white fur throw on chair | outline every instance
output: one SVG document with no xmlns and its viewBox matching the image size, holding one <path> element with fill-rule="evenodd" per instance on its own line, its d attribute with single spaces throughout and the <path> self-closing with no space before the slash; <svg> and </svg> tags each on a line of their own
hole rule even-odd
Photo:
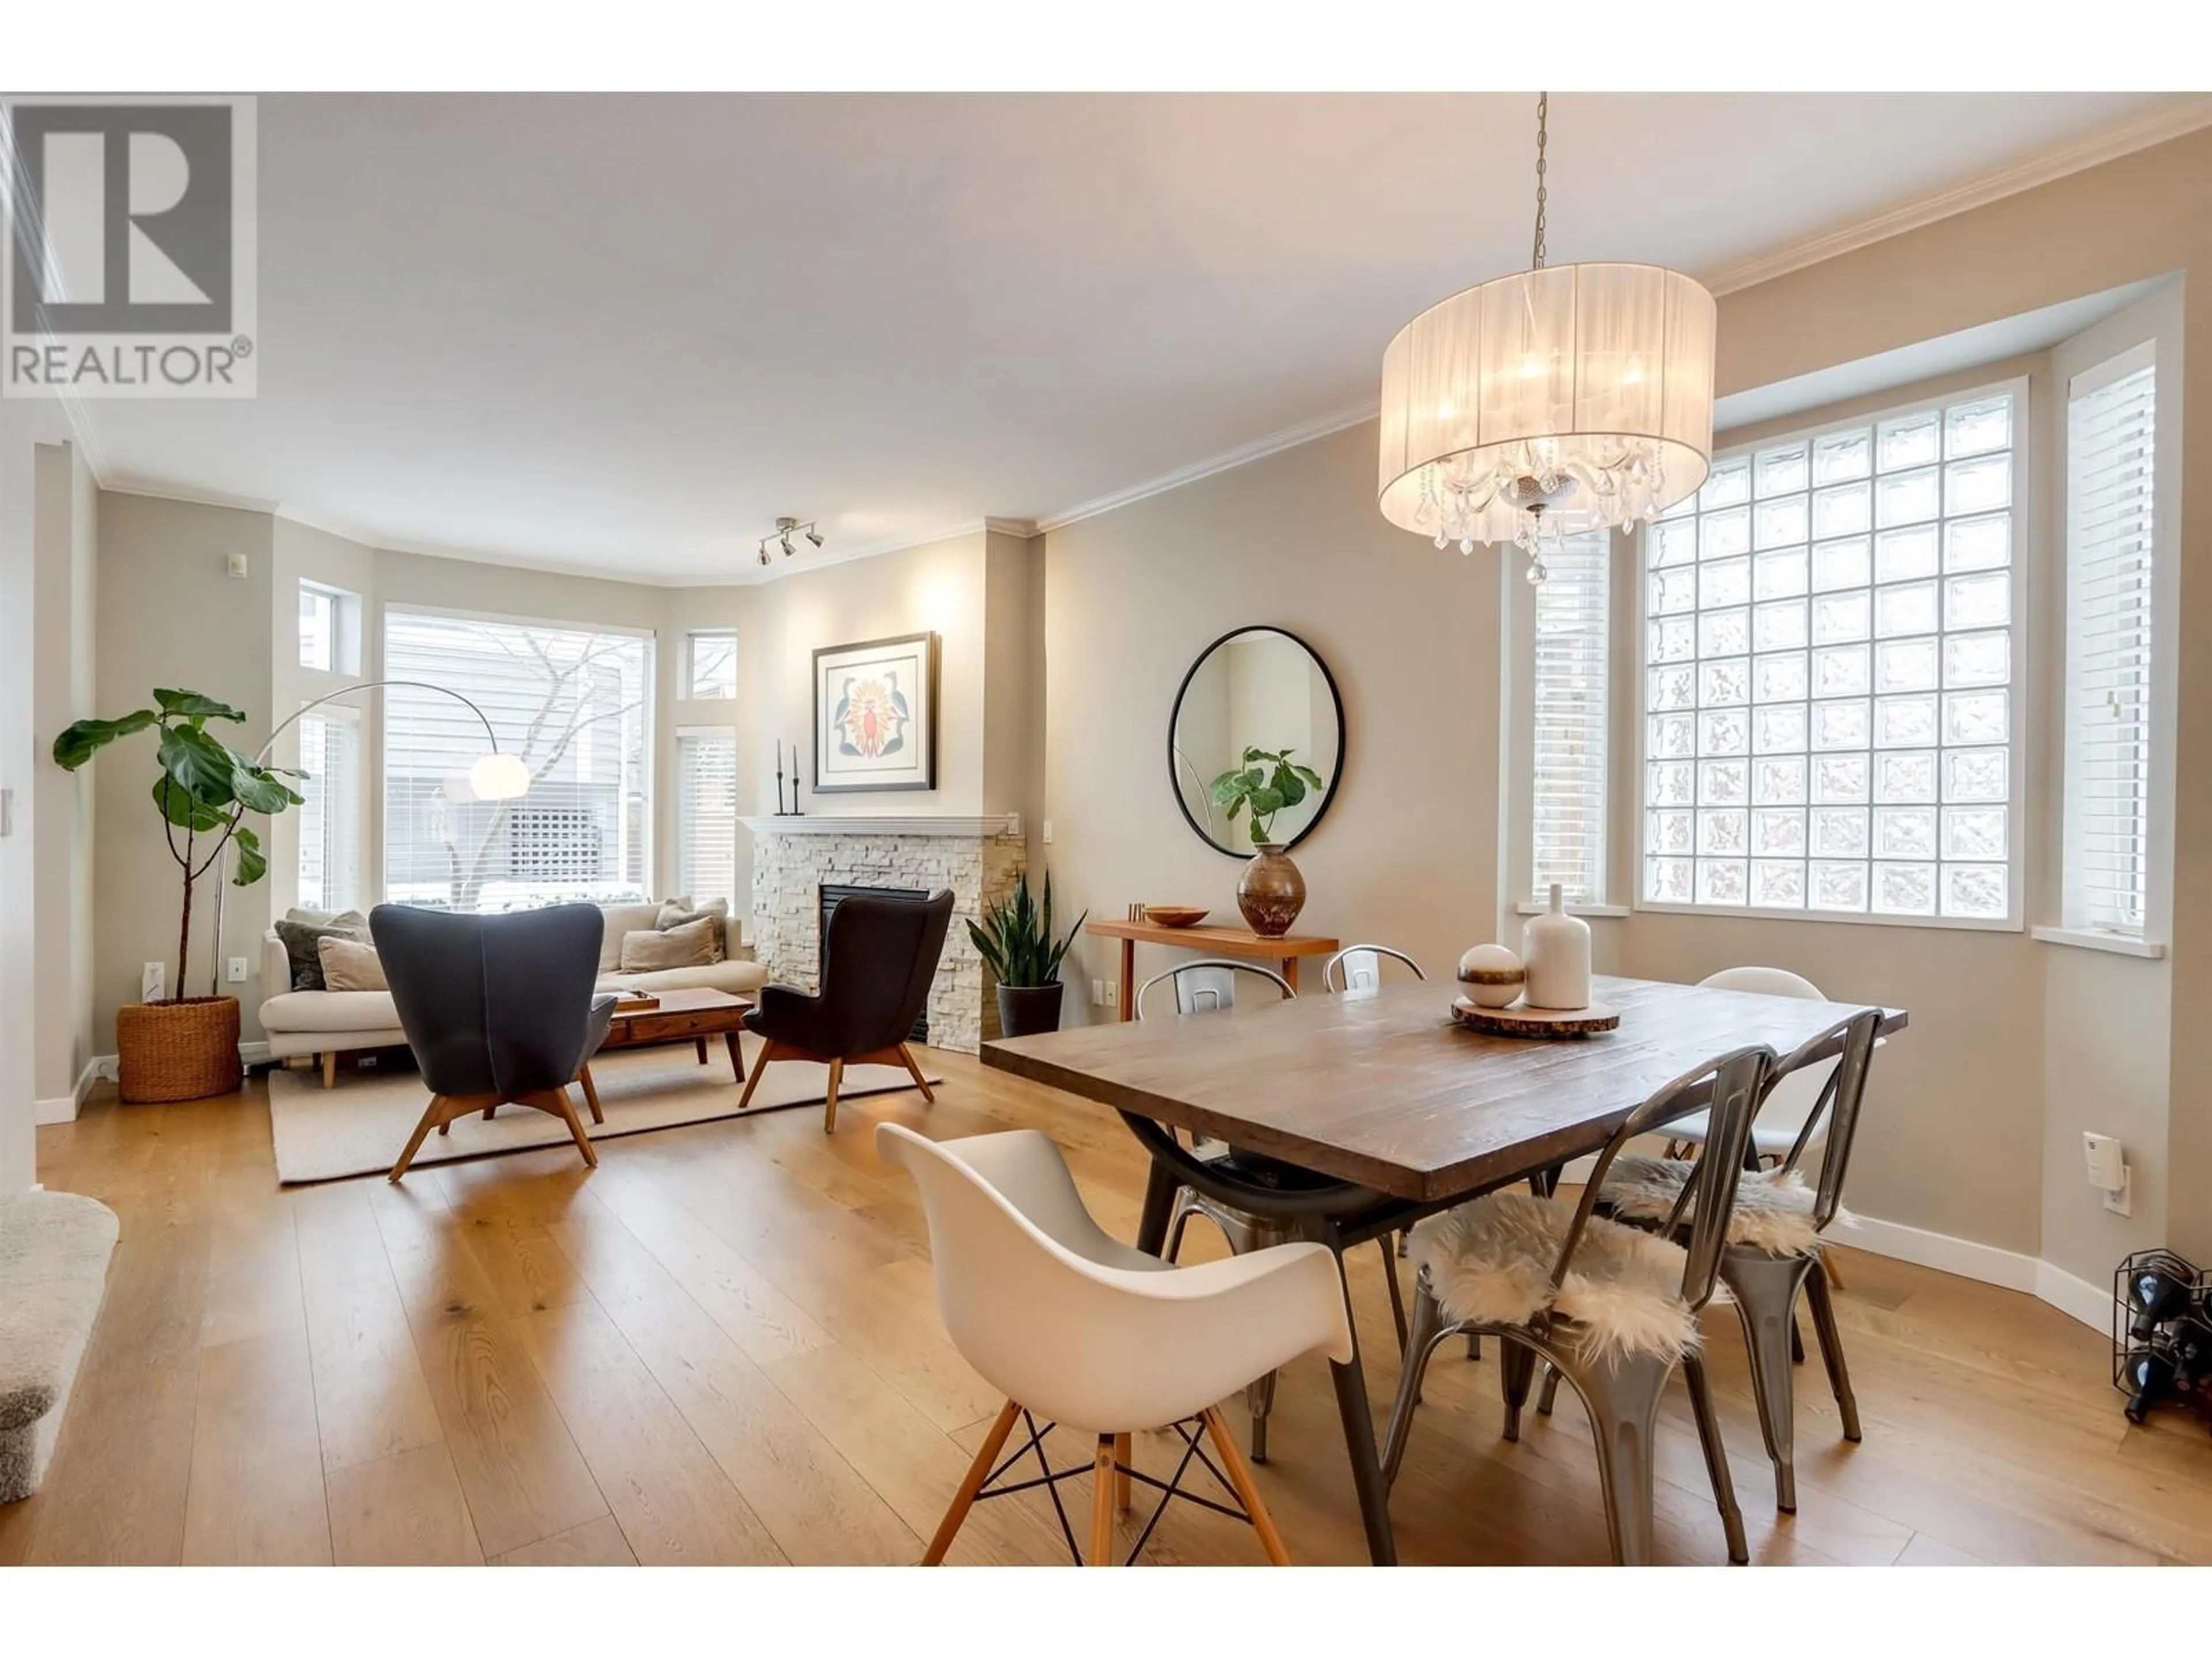
<svg viewBox="0 0 2212 1659">
<path fill-rule="evenodd" d="M 1486 1195 L 1416 1225 L 1410 1251 L 1447 1319 L 1507 1326 L 1526 1324 L 1547 1309 L 1570 1322 L 1589 1352 L 1646 1352 L 1673 1359 L 1698 1343 L 1698 1322 L 1680 1293 L 1686 1261 L 1683 1249 L 1650 1233 L 1593 1215 L 1554 1299 L 1548 1281 L 1574 1213 L 1574 1205 L 1519 1192 L 1500 1192 Z"/>
<path fill-rule="evenodd" d="M 1778 1256 L 1795 1256 L 1817 1253 L 1823 1243 L 1814 1224 L 1814 1191 L 1805 1185 L 1800 1171 L 1747 1171 L 1741 1179 L 1729 1229 L 1729 1243 Z M 1669 1215 L 1694 1165 L 1685 1160 L 1625 1156 L 1615 1161 L 1601 1194 L 1601 1203 L 1608 1212 L 1629 1220 L 1660 1224 Z M 1855 1226 L 1855 1218 L 1838 1207 L 1833 1225 Z"/>
</svg>

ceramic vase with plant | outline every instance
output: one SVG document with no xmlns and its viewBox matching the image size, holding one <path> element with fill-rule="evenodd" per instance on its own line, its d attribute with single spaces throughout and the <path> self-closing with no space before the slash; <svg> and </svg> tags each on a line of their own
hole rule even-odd
<svg viewBox="0 0 2212 1659">
<path fill-rule="evenodd" d="M 1056 942 L 1053 936 L 1053 898 L 1050 875 L 1045 878 L 1042 907 L 1034 902 L 1024 873 L 1009 900 L 986 907 L 981 923 L 968 922 L 970 939 L 998 981 L 996 994 L 1002 1036 L 1023 1036 L 1058 1030 L 1063 988 L 1057 977 L 1064 957 L 1087 915 L 1087 910 Z"/>
<path fill-rule="evenodd" d="M 139 708 L 117 720 L 88 719 L 73 723 L 53 743 L 56 764 L 74 772 L 111 743 L 149 728 L 158 733 L 158 775 L 149 795 L 163 822 L 167 851 L 181 872 L 182 893 L 175 973 L 166 1001 L 124 1005 L 117 1017 L 119 1093 L 125 1103 L 185 1100 L 228 1092 L 241 1084 L 239 1004 L 234 996 L 185 996 L 195 884 L 233 847 L 235 885 L 248 886 L 263 878 L 267 867 L 258 834 L 244 822 L 248 814 L 273 817 L 305 800 L 288 780 L 305 775 L 289 769 L 266 766 L 231 750 L 207 731 L 209 720 L 243 723 L 245 713 L 198 692 L 157 688 L 153 708 Z"/>
<path fill-rule="evenodd" d="M 1280 845 L 1271 839 L 1270 830 L 1275 815 L 1304 801 L 1309 792 L 1327 787 L 1318 773 L 1290 759 L 1291 747 L 1273 752 L 1249 746 L 1243 750 L 1242 762 L 1212 781 L 1211 793 L 1214 804 L 1225 809 L 1226 820 L 1232 824 L 1243 814 L 1255 854 L 1241 874 L 1237 890 L 1238 907 L 1256 935 L 1273 938 L 1286 934 L 1304 907 L 1307 891 L 1301 874 Z"/>
</svg>

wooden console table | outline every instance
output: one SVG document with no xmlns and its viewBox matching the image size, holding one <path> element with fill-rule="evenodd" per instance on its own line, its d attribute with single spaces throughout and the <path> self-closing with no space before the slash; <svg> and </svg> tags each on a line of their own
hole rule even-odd
<svg viewBox="0 0 2212 1659">
<path fill-rule="evenodd" d="M 1276 968 L 1296 990 L 1299 958 L 1334 955 L 1340 947 L 1337 939 L 1291 934 L 1267 939 L 1244 927 L 1203 925 L 1186 927 L 1166 927 L 1148 922 L 1092 919 L 1085 927 L 1088 934 L 1120 940 L 1119 1018 L 1125 1023 L 1134 1018 L 1134 953 L 1136 944 L 1144 943 L 1195 951 L 1203 954 L 1258 961 Z"/>
</svg>

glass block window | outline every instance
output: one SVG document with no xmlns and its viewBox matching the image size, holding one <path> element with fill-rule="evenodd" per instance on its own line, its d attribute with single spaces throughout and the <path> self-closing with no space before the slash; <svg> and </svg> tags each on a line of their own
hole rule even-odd
<svg viewBox="0 0 2212 1659">
<path fill-rule="evenodd" d="M 2014 445 L 2024 426 L 2025 391 L 2010 386 L 1772 443 L 1717 459 L 1701 492 L 1644 530 L 1644 743 L 1641 897 L 1645 905 L 2016 926 L 2014 703 L 2017 621 Z"/>
</svg>

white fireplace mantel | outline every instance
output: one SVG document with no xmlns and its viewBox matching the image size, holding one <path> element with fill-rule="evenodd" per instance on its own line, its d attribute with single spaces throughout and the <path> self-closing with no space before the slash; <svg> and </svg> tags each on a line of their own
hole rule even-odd
<svg viewBox="0 0 2212 1659">
<path fill-rule="evenodd" d="M 811 813 L 802 815 L 748 817 L 739 820 L 751 835 L 799 835 L 902 837 L 921 836 L 985 838 L 1004 836 L 1018 837 L 1022 833 L 1019 814 L 969 816 L 866 816 Z"/>
</svg>

